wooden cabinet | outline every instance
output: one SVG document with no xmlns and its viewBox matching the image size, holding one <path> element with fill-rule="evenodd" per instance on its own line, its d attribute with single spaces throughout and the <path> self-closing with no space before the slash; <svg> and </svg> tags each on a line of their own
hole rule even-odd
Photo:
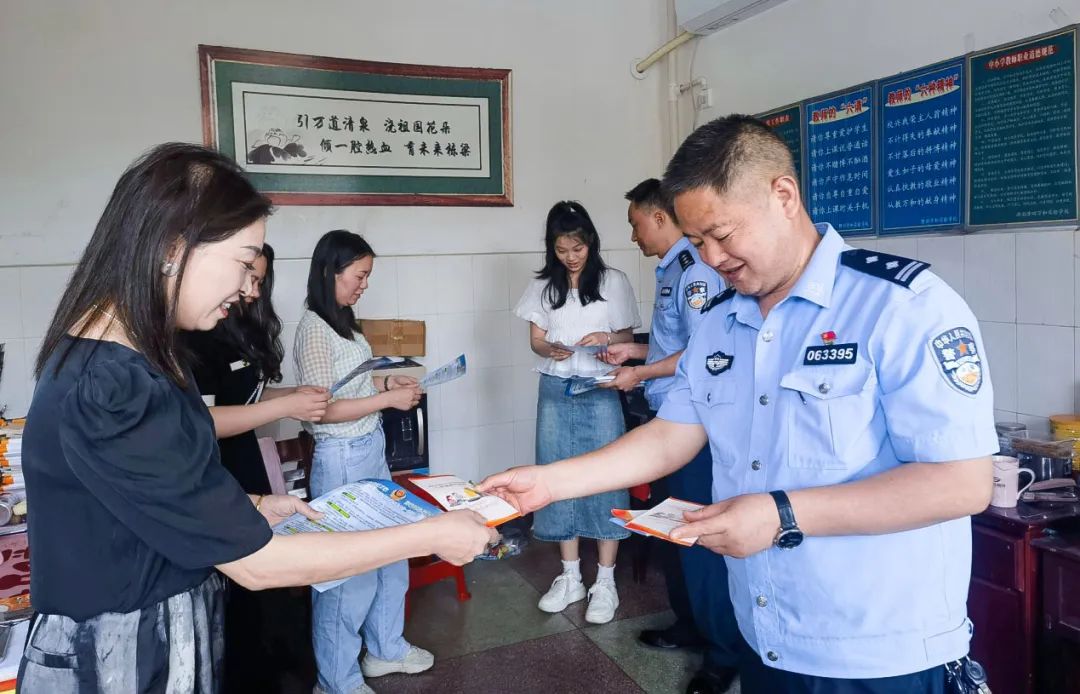
<svg viewBox="0 0 1080 694">
<path fill-rule="evenodd" d="M 995 694 L 1036 694 L 1043 691 L 1064 691 L 1037 687 L 1039 641 L 1042 624 L 1042 603 L 1043 583 L 1038 551 L 1031 543 L 1044 535 L 1044 530 L 1075 527 L 1080 517 L 1073 506 L 1039 512 L 1023 504 L 1016 509 L 998 509 L 993 507 L 973 518 L 973 553 L 972 576 L 968 602 L 969 615 L 974 625 L 971 656 L 986 668 L 990 686 Z"/>
<path fill-rule="evenodd" d="M 1038 691 L 1059 694 L 1080 694 L 1080 535 L 1059 535 L 1034 541 L 1033 544 L 1041 554 L 1042 584 L 1042 615 L 1038 654 Z"/>
</svg>

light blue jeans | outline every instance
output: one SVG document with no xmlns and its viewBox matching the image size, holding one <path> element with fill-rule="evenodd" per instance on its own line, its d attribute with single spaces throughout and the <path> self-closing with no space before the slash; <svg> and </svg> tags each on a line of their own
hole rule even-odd
<svg viewBox="0 0 1080 694">
<path fill-rule="evenodd" d="M 321 593 L 313 590 L 313 644 L 318 670 L 319 687 L 330 694 L 350 694 L 364 682 L 357 657 L 365 644 L 372 655 L 383 660 L 402 660 L 407 654 L 410 645 L 403 638 L 405 597 L 409 581 L 407 562 L 402 561 L 352 578 L 339 586 Z M 370 434 L 354 438 L 332 438 L 317 440 L 314 452 L 310 490 L 313 498 L 347 483 L 367 478 L 389 479 L 390 475 L 385 456 L 385 437 L 380 427 Z"/>
</svg>

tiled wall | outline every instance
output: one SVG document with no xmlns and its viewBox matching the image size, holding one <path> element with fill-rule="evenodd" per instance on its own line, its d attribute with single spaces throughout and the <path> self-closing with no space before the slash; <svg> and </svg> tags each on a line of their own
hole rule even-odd
<svg viewBox="0 0 1080 694">
<path fill-rule="evenodd" d="M 428 356 L 420 360 L 431 369 L 464 352 L 469 357 L 468 377 L 433 390 L 429 396 L 432 469 L 474 478 L 509 467 L 533 462 L 537 378 L 534 357 L 528 345 L 528 324 L 512 315 L 513 308 L 530 278 L 543 262 L 541 253 L 512 254 L 378 257 L 368 291 L 355 308 L 358 315 L 368 318 L 407 318 L 427 321 Z M 32 393 L 32 364 L 57 301 L 71 271 L 71 266 L 0 268 L 0 293 L 9 300 L 5 321 L 0 322 L 0 340 L 6 344 L 7 360 L 0 385 L 0 403 L 9 404 L 11 414 L 24 414 Z M 304 297 L 309 263 L 308 259 L 279 259 L 276 264 L 275 303 L 284 324 L 283 341 L 288 352 L 284 371 L 286 384 L 295 382 L 291 348 Z M 604 253 L 607 262 L 628 275 L 640 302 L 640 311 L 647 331 L 653 297 L 655 259 L 643 259 L 637 250 L 616 250 Z M 284 424 L 273 431 L 280 437 L 295 435 L 296 424 Z"/>
<path fill-rule="evenodd" d="M 541 253 L 379 257 L 369 290 L 356 307 L 362 317 L 423 319 L 427 322 L 428 356 L 421 361 L 435 367 L 463 352 L 469 356 L 470 376 L 430 393 L 432 468 L 475 478 L 499 469 L 533 462 L 536 391 L 535 359 L 528 346 L 528 324 L 512 315 L 513 306 L 542 259 Z M 926 260 L 941 277 L 964 296 L 979 320 L 992 375 L 998 420 L 1024 421 L 1035 436 L 1047 433 L 1047 415 L 1080 410 L 1076 378 L 1080 364 L 1080 232 L 1069 229 L 866 240 L 854 240 L 853 245 Z M 56 302 L 71 271 L 71 266 L 0 268 L 0 294 L 7 299 L 0 334 L 8 355 L 0 387 L 0 403 L 7 404 L 12 415 L 24 413 L 32 393 L 32 364 Z M 278 262 L 274 298 L 285 325 L 283 339 L 288 350 L 286 380 L 292 384 L 291 346 L 305 291 L 308 260 L 282 258 Z M 644 259 L 636 249 L 605 252 L 607 261 L 630 276 L 647 330 L 653 300 L 655 259 Z M 278 436 L 292 435 L 296 426 L 281 426 Z"/>
</svg>

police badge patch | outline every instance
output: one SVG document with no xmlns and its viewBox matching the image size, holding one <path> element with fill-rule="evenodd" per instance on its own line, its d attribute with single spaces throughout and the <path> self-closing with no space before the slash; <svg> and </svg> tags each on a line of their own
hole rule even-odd
<svg viewBox="0 0 1080 694">
<path fill-rule="evenodd" d="M 942 333 L 930 340 L 929 345 L 943 375 L 949 384 L 962 393 L 970 395 L 977 394 L 981 387 L 983 378 L 981 358 L 972 332 L 964 327 L 957 327 Z"/>
<path fill-rule="evenodd" d="M 703 281 L 695 281 L 688 284 L 684 290 L 687 303 L 690 308 L 695 310 L 699 310 L 707 303 L 707 283 Z"/>
<path fill-rule="evenodd" d="M 708 372 L 712 375 L 718 375 L 730 369 L 733 362 L 733 356 L 720 351 L 718 351 L 706 357 L 706 367 Z"/>
</svg>

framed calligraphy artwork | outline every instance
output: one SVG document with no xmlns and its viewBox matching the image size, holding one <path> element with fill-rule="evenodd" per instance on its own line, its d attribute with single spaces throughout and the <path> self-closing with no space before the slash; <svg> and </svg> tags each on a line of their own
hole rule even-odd
<svg viewBox="0 0 1080 694">
<path fill-rule="evenodd" d="M 257 187 L 277 205 L 407 205 L 512 206 L 511 71 L 503 69 L 445 67 L 376 62 L 200 45 L 199 54 L 204 142 L 237 160 Z"/>
</svg>

